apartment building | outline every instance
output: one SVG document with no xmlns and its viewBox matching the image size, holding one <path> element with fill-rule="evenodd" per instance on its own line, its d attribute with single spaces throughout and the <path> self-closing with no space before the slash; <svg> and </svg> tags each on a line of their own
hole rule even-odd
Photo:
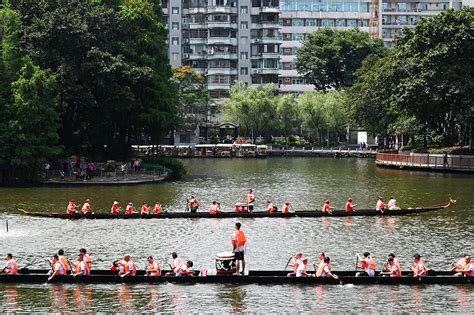
<svg viewBox="0 0 474 315">
<path fill-rule="evenodd" d="M 279 28 L 279 0 L 170 0 L 163 3 L 163 9 L 166 17 L 169 30 L 169 52 L 171 66 L 188 65 L 198 72 L 206 76 L 208 89 L 212 98 L 221 98 L 226 97 L 233 82 L 239 80 L 251 84 L 278 83 L 279 50 L 281 42 Z"/>
</svg>

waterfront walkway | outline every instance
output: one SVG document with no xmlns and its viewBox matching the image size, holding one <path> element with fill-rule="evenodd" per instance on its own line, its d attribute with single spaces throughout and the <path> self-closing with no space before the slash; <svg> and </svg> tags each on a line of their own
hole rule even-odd
<svg viewBox="0 0 474 315">
<path fill-rule="evenodd" d="M 110 174 L 102 176 L 96 176 L 91 179 L 75 179 L 75 176 L 67 176 L 62 179 L 57 176 L 42 181 L 42 184 L 48 186 L 95 186 L 93 185 L 102 186 L 123 185 L 127 185 L 148 184 L 161 182 L 167 179 L 167 173 L 143 172 L 145 173 L 133 174 L 134 173 L 122 175 L 116 174 Z"/>
<path fill-rule="evenodd" d="M 270 147 L 267 152 L 269 156 L 282 156 L 305 157 L 346 157 L 369 158 L 375 158 L 376 154 L 376 150 L 370 149 L 355 149 L 347 148 L 346 149 L 340 148 L 332 148 L 328 149 L 320 148 L 320 149 L 312 147 L 310 148 L 299 148 L 291 147 L 287 149 L 276 149 Z"/>
<path fill-rule="evenodd" d="M 474 174 L 474 156 L 462 155 L 425 154 L 421 154 L 413 153 L 407 154 L 385 153 L 381 152 L 376 154 L 376 162 L 377 166 L 384 167 L 404 169 L 416 169 L 428 171 L 449 172 L 458 172 Z"/>
</svg>

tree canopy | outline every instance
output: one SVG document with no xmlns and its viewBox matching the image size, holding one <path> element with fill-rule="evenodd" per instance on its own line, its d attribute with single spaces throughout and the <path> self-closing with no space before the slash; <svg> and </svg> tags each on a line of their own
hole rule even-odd
<svg viewBox="0 0 474 315">
<path fill-rule="evenodd" d="M 361 66 L 362 62 L 370 54 L 381 55 L 384 50 L 382 40 L 369 38 L 368 34 L 357 29 L 347 31 L 343 31 L 326 28 L 322 28 L 312 33 L 297 53 L 296 63 L 299 73 L 303 74 L 308 83 L 314 84 L 317 90 L 340 89 L 352 85 L 355 71 Z"/>
</svg>

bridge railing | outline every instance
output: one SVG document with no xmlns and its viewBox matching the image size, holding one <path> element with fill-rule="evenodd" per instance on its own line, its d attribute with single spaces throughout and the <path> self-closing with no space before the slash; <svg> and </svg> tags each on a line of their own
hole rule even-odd
<svg viewBox="0 0 474 315">
<path fill-rule="evenodd" d="M 442 169 L 465 170 L 474 170 L 474 156 L 458 155 L 428 154 L 413 153 L 409 154 L 396 154 L 379 152 L 376 156 L 376 161 L 378 164 L 413 167 Z"/>
</svg>

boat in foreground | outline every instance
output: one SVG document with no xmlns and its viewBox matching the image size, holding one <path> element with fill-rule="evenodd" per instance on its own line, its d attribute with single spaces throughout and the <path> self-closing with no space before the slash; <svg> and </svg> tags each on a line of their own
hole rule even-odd
<svg viewBox="0 0 474 315">
<path fill-rule="evenodd" d="M 248 275 L 214 275 L 200 276 L 198 271 L 196 276 L 177 277 L 172 275 L 168 276 L 149 277 L 144 275 L 144 271 L 139 271 L 137 276 L 123 278 L 119 276 L 114 272 L 107 270 L 92 270 L 90 276 L 82 276 L 74 277 L 70 275 L 60 276 L 56 276 L 49 283 L 81 283 L 92 284 L 125 283 L 137 284 L 144 283 L 169 283 L 202 284 L 206 283 L 211 284 L 233 283 L 238 284 L 297 284 L 320 285 L 338 285 L 342 284 L 365 285 L 417 285 L 424 284 L 455 285 L 470 284 L 474 279 L 471 277 L 461 277 L 453 276 L 453 272 L 446 271 L 442 272 L 436 272 L 434 276 L 418 277 L 413 277 L 404 272 L 405 276 L 399 277 L 384 277 L 380 276 L 370 277 L 356 277 L 354 271 L 334 271 L 334 274 L 338 275 L 339 279 L 320 277 L 287 277 L 287 271 L 249 271 Z M 16 275 L 0 275 L 0 283 L 46 283 L 48 278 L 47 270 L 29 270 L 28 272 Z"/>
<path fill-rule="evenodd" d="M 88 214 L 77 213 L 72 215 L 64 213 L 58 213 L 52 212 L 48 213 L 34 212 L 30 212 L 20 209 L 27 216 L 67 219 L 162 219 L 195 218 L 260 218 L 264 217 L 279 218 L 306 217 L 344 217 L 367 216 L 400 216 L 434 211 L 446 208 L 455 203 L 455 200 L 451 200 L 446 204 L 428 207 L 404 208 L 397 210 L 391 210 L 379 211 L 370 209 L 347 212 L 343 210 L 335 210 L 331 212 L 323 212 L 318 210 L 308 211 L 298 211 L 286 213 L 278 212 L 271 213 L 264 211 L 242 212 L 224 212 L 213 214 L 206 212 L 199 212 L 195 213 L 187 212 L 164 212 L 160 214 L 138 214 L 140 213 L 128 214 L 94 213 Z"/>
</svg>

